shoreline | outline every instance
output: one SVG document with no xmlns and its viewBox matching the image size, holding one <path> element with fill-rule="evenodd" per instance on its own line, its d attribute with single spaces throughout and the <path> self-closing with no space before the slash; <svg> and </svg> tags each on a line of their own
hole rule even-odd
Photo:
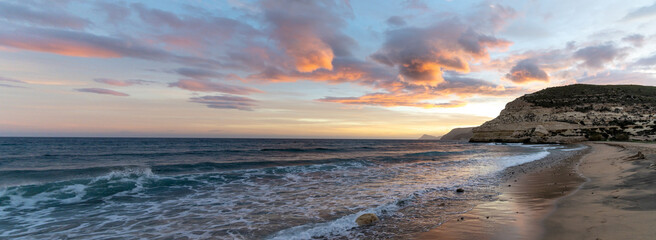
<svg viewBox="0 0 656 240">
<path fill-rule="evenodd" d="M 656 221 L 656 165 L 656 144 L 629 142 L 595 142 L 587 144 L 593 149 L 583 158 L 578 171 L 588 179 L 579 189 L 576 193 L 566 197 L 557 202 L 556 208 L 544 221 L 546 232 L 544 239 L 656 239 L 656 230 L 653 226 Z"/>
<path fill-rule="evenodd" d="M 497 200 L 475 206 L 472 210 L 446 222 L 440 226 L 429 231 L 416 235 L 415 239 L 593 239 L 655 239 L 656 231 L 652 226 L 656 221 L 656 144 L 628 142 L 584 142 L 588 148 L 566 158 L 553 160 L 545 159 L 509 168 L 505 172 L 501 177 L 500 194 Z"/>
<path fill-rule="evenodd" d="M 542 159 L 508 168 L 501 174 L 500 184 L 497 188 L 501 193 L 496 200 L 479 204 L 469 211 L 445 222 L 438 227 L 416 235 L 415 239 L 526 239 L 540 239 L 545 231 L 543 224 L 544 219 L 553 212 L 558 200 L 575 192 L 582 184 L 584 180 L 575 170 L 581 159 L 590 152 L 591 147 L 577 151 L 553 153 Z"/>
</svg>

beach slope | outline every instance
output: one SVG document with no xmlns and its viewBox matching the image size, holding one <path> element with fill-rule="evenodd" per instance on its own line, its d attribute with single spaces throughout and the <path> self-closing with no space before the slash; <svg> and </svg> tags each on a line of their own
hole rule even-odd
<svg viewBox="0 0 656 240">
<path fill-rule="evenodd" d="M 556 209 L 545 221 L 545 239 L 656 239 L 656 184 L 656 170 L 653 163 L 656 158 L 656 144 L 642 143 L 621 143 L 590 143 L 591 149 L 590 153 L 584 156 L 577 170 L 588 180 L 577 192 L 558 201 Z"/>
</svg>

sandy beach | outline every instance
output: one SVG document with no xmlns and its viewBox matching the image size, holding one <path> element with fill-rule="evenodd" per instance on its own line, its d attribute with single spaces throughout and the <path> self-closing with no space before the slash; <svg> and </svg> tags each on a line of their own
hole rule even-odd
<svg viewBox="0 0 656 240">
<path fill-rule="evenodd" d="M 544 239 L 656 239 L 656 229 L 654 225 L 656 221 L 656 170 L 653 165 L 656 158 L 656 144 L 642 143 L 592 143 L 590 153 L 583 157 L 578 170 L 587 180 L 576 193 L 559 201 L 556 206 L 556 210 L 544 221 L 546 229 Z"/>
<path fill-rule="evenodd" d="M 507 180 L 500 187 L 502 193 L 497 200 L 482 204 L 428 232 L 418 235 L 416 239 L 656 239 L 656 229 L 652 226 L 656 219 L 656 170 L 653 164 L 656 157 L 656 144 L 640 143 L 602 143 L 588 142 L 589 148 L 576 155 L 562 159 L 546 159 L 508 169 L 505 176 Z"/>
</svg>

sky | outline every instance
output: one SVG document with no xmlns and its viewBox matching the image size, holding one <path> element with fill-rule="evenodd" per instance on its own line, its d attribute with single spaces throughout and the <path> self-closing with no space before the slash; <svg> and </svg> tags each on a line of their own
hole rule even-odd
<svg viewBox="0 0 656 240">
<path fill-rule="evenodd" d="M 469 1 L 375 0 L 347 1 L 228 0 L 148 1 L 2 0 L 0 6 L 0 136 L 188 137 L 289 138 L 359 138 L 414 139 L 424 134 L 441 135 L 456 127 L 476 126 L 495 117 L 510 100 L 544 88 L 578 83 L 656 85 L 656 1 L 560 1 Z"/>
</svg>

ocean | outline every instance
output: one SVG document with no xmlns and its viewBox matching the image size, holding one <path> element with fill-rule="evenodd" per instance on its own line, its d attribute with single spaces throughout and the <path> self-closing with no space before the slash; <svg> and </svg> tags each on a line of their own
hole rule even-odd
<svg viewBox="0 0 656 240">
<path fill-rule="evenodd" d="M 405 238 L 438 226 L 445 221 L 469 210 L 480 202 L 490 201 L 498 195 L 499 174 L 506 168 L 544 158 L 550 154 L 580 150 L 581 145 L 541 145 L 472 143 L 406 140 L 322 140 L 300 139 L 194 139 L 108 138 L 0 138 L 0 238 L 15 239 L 308 239 Z M 354 220 L 363 213 L 375 213 L 382 220 L 373 226 L 358 227 Z M 465 193 L 456 193 L 457 188 L 465 188 Z"/>
</svg>

